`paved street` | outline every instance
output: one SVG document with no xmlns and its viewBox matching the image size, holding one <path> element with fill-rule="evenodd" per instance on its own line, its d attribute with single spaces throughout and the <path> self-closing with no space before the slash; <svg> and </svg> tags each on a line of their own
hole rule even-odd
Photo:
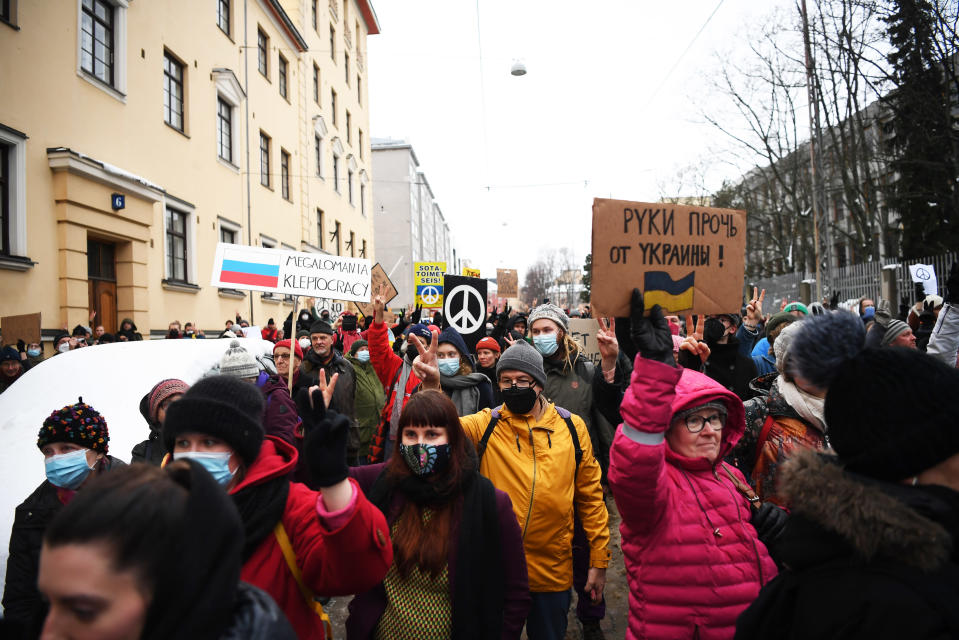
<svg viewBox="0 0 959 640">
<path fill-rule="evenodd" d="M 619 523 L 619 515 L 612 497 L 608 497 L 606 501 L 610 514 L 612 563 L 607 573 L 606 599 L 607 603 L 607 614 L 602 624 L 607 640 L 623 640 L 625 636 L 628 612 L 628 587 L 620 544 Z M 335 638 L 345 638 L 344 622 L 347 616 L 347 607 L 351 598 L 334 598 L 326 608 L 333 623 Z M 567 640 L 582 640 L 582 632 L 575 614 L 575 595 L 570 612 Z M 521 637 L 526 638 L 525 634 Z"/>
</svg>

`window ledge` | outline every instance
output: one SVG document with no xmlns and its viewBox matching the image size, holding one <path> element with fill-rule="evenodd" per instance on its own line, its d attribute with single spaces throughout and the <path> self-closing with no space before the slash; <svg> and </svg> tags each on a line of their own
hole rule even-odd
<svg viewBox="0 0 959 640">
<path fill-rule="evenodd" d="M 241 169 L 236 165 L 229 161 L 222 158 L 222 156 L 217 155 L 217 159 L 221 165 L 230 169 L 239 175 Z"/>
<path fill-rule="evenodd" d="M 0 255 L 0 269 L 24 272 L 30 269 L 37 263 L 33 261 L 28 257 L 4 255 Z"/>
<path fill-rule="evenodd" d="M 183 282 L 173 281 L 165 279 L 161 281 L 161 286 L 166 290 L 183 292 L 188 293 L 197 293 L 202 289 L 198 286 L 193 284 Z"/>
<path fill-rule="evenodd" d="M 247 296 L 244 292 L 234 289 L 222 288 L 217 290 L 220 297 L 230 298 L 243 299 Z"/>
<path fill-rule="evenodd" d="M 279 304 L 283 302 L 283 299 L 279 296 L 273 294 L 267 293 L 261 293 L 261 301 L 275 304 Z"/>
<path fill-rule="evenodd" d="M 99 89 L 110 95 L 125 105 L 127 101 L 126 95 L 110 85 L 90 74 L 82 70 L 77 71 L 77 75 Z"/>
<path fill-rule="evenodd" d="M 0 18 L 0 23 L 6 24 L 8 26 L 16 31 L 20 31 L 20 26 L 9 21 L 1 17 Z"/>
<path fill-rule="evenodd" d="M 188 139 L 190 139 L 190 135 L 183 130 L 179 129 L 165 120 L 164 119 L 164 123 L 169 129 L 173 130 Z"/>
</svg>

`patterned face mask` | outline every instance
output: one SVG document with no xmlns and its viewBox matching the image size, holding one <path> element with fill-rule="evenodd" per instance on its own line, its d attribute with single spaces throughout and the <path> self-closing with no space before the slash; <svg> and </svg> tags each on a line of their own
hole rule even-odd
<svg viewBox="0 0 959 640">
<path fill-rule="evenodd" d="M 445 471 L 448 466 L 450 457 L 450 448 L 449 444 L 436 445 L 422 444 L 409 445 L 399 444 L 399 450 L 403 458 L 413 473 L 419 476 L 426 476 Z"/>
</svg>

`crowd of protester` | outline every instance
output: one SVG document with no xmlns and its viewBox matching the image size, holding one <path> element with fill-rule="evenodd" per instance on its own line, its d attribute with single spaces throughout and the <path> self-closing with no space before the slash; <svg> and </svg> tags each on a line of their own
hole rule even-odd
<svg viewBox="0 0 959 640">
<path fill-rule="evenodd" d="M 629 588 L 626 638 L 959 638 L 959 371 L 959 265 L 952 266 L 943 297 L 922 295 L 894 311 L 888 300 L 783 302 L 771 311 L 757 289 L 739 311 L 698 317 L 668 315 L 634 288 L 628 318 L 598 318 L 598 357 L 589 357 L 572 335 L 569 319 L 590 313 L 545 302 L 525 311 L 490 309 L 487 333 L 472 346 L 440 316 L 412 306 L 387 323 L 384 297 L 375 290 L 370 317 L 308 309 L 257 329 L 238 314 L 219 333 L 225 347 L 217 365 L 195 381 L 160 379 L 136 401 L 147 425 L 127 464 L 111 455 L 108 417 L 82 401 L 52 410 L 37 434 L 47 478 L 16 508 L 3 597 L 4 638 L 330 638 L 334 631 L 323 605 L 332 596 L 351 596 L 346 638 L 565 638 L 572 605 L 586 639 L 604 638 L 606 571 L 625 571 Z M 142 339 L 128 318 L 114 335 L 83 325 L 55 337 L 54 355 L 91 345 Z M 21 342 L 0 351 L 0 393 L 44 359 L 41 344 Z M 609 499 L 619 512 L 624 567 L 611 567 Z M 168 339 L 205 339 L 192 322 L 168 324 Z M 267 356 L 249 346 L 249 337 L 273 343 Z"/>
</svg>

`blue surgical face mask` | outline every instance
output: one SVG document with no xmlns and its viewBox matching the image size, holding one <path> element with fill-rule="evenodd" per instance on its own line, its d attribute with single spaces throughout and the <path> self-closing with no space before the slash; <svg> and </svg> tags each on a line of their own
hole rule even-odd
<svg viewBox="0 0 959 640">
<path fill-rule="evenodd" d="M 364 350 L 356 352 L 356 359 L 363 363 L 366 363 L 370 361 L 370 354 L 368 350 Z"/>
<path fill-rule="evenodd" d="M 36 357 L 40 355 L 42 350 L 38 349 L 28 349 L 26 354 L 30 357 Z"/>
<path fill-rule="evenodd" d="M 178 452 L 174 454 L 174 459 L 191 459 L 202 465 L 213 477 L 220 485 L 226 487 L 230 482 L 235 474 L 235 471 L 231 471 L 229 467 L 229 461 L 232 454 L 229 452 Z"/>
<path fill-rule="evenodd" d="M 544 356 L 552 356 L 558 349 L 557 333 L 548 333 L 546 334 L 540 334 L 533 337 L 533 343 L 535 348 Z"/>
<path fill-rule="evenodd" d="M 50 483 L 58 487 L 71 490 L 77 489 L 86 479 L 90 475 L 91 469 L 86 458 L 87 449 L 83 448 L 67 453 L 56 455 L 46 458 L 45 463 L 46 476 Z"/>
<path fill-rule="evenodd" d="M 437 360 L 440 373 L 447 376 L 452 376 L 456 374 L 460 367 L 460 358 L 456 357 L 450 358 L 438 358 Z"/>
</svg>

